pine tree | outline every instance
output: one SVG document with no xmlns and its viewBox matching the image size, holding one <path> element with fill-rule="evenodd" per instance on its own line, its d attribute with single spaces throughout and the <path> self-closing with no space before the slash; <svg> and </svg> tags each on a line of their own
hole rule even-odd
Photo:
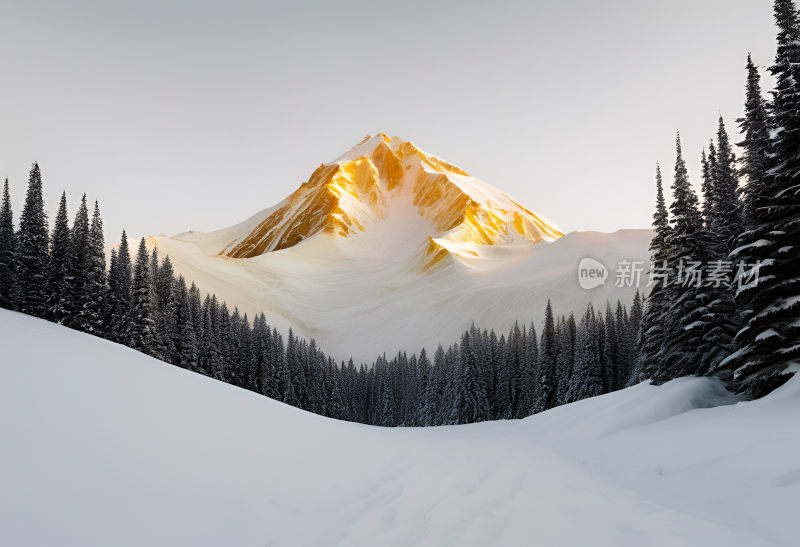
<svg viewBox="0 0 800 547">
<path fill-rule="evenodd" d="M 16 252 L 16 237 L 14 231 L 13 214 L 11 204 L 8 179 L 6 177 L 4 185 L 2 205 L 0 205 L 0 308 L 15 309 L 14 297 Z"/>
<path fill-rule="evenodd" d="M 74 315 L 74 311 L 69 298 L 70 274 L 69 263 L 71 255 L 71 248 L 70 229 L 68 224 L 66 195 L 64 191 L 61 197 L 58 211 L 55 220 L 51 240 L 47 271 L 47 311 L 46 318 L 57 323 L 63 323 Z"/>
<path fill-rule="evenodd" d="M 576 330 L 574 372 L 572 376 L 566 398 L 566 402 L 573 402 L 598 395 L 603 394 L 603 382 L 600 358 L 600 339 L 598 319 L 590 302 Z"/>
<path fill-rule="evenodd" d="M 742 220 L 747 230 L 752 230 L 757 223 L 756 209 L 762 206 L 763 201 L 766 197 L 764 192 L 768 170 L 770 166 L 770 151 L 771 147 L 768 123 L 767 105 L 761 93 L 760 76 L 749 53 L 747 59 L 747 72 L 745 116 L 737 120 L 744 139 L 739 144 L 743 152 L 740 162 L 739 172 L 745 178 L 745 184 L 742 190 Z M 737 247 L 747 243 L 747 237 L 737 240 Z"/>
<path fill-rule="evenodd" d="M 86 296 L 85 300 L 83 325 L 86 331 L 100 336 L 104 332 L 103 319 L 103 312 L 105 305 L 106 269 L 105 254 L 105 246 L 103 228 L 103 222 L 100 214 L 99 205 L 96 200 L 89 233 L 88 252 L 88 268 L 85 275 L 86 282 L 85 287 Z"/>
<path fill-rule="evenodd" d="M 555 406 L 556 401 L 557 381 L 556 371 L 557 349 L 555 325 L 551 302 L 548 298 L 541 338 L 539 361 L 539 379 L 533 409 L 534 413 L 543 411 Z"/>
<path fill-rule="evenodd" d="M 131 303 L 131 309 L 130 344 L 132 348 L 148 355 L 155 355 L 154 328 L 152 296 L 150 273 L 149 255 L 146 246 L 145 238 L 141 238 L 134 267 L 132 282 Z"/>
<path fill-rule="evenodd" d="M 158 256 L 154 247 L 154 255 L 151 259 L 151 270 L 153 290 L 153 297 L 155 313 L 155 352 L 157 357 L 163 360 L 170 360 L 175 355 L 174 334 L 173 330 L 175 301 L 174 285 L 175 281 L 173 267 L 169 256 L 165 257 L 160 267 L 158 263 Z M 218 356 L 220 360 L 220 366 L 217 372 L 221 373 L 222 368 L 221 364 L 222 356 L 219 352 L 221 347 L 218 345 Z M 219 380 L 223 377 L 214 376 Z"/>
<path fill-rule="evenodd" d="M 639 290 L 637 288 L 631 308 L 628 324 L 627 334 L 630 351 L 629 366 L 625 380 L 627 386 L 639 379 L 634 380 L 634 377 L 637 365 L 640 361 L 641 343 L 642 336 L 641 335 L 643 321 L 644 307 L 644 302 Z"/>
<path fill-rule="evenodd" d="M 90 329 L 90 323 L 85 310 L 89 297 L 86 286 L 88 272 L 90 268 L 90 250 L 89 246 L 90 230 L 86 195 L 84 194 L 77 212 L 70 235 L 70 252 L 67 264 L 68 272 L 66 287 L 66 299 L 69 312 L 69 317 L 65 320 L 65 324 L 76 329 L 86 331 Z"/>
<path fill-rule="evenodd" d="M 748 228 L 737 241 L 738 246 L 730 255 L 733 261 L 747 260 L 745 271 L 758 274 L 758 279 L 746 280 L 736 289 L 736 303 L 742 314 L 744 325 L 736 335 L 737 350 L 721 364 L 722 369 L 730 374 L 736 387 L 756 397 L 769 392 L 789 378 L 786 367 L 800 356 L 800 244 L 800 153 L 800 110 L 797 106 L 800 102 L 800 20 L 793 0 L 775 0 L 774 13 L 778 30 L 776 60 L 770 70 L 776 79 L 771 111 L 771 164 L 762 183 L 755 184 L 756 193 L 750 191 L 748 183 Z M 753 119 L 752 108 L 748 105 L 747 118 Z M 759 153 L 759 143 L 752 143 L 752 149 Z"/>
<path fill-rule="evenodd" d="M 709 258 L 709 238 L 698 205 L 698 199 L 690 184 L 685 163 L 682 156 L 679 134 L 676 140 L 676 155 L 675 174 L 672 188 L 673 202 L 670 207 L 671 215 L 671 229 L 666 240 L 671 256 L 671 265 L 675 272 L 671 283 L 666 288 L 666 299 L 668 306 L 658 321 L 666 326 L 668 344 L 662 344 L 662 350 L 657 357 L 658 362 L 652 376 L 655 381 L 660 383 L 676 377 L 691 374 L 703 374 L 708 371 L 709 361 L 714 355 L 703 356 L 700 349 L 703 344 L 703 337 L 709 327 L 709 319 L 706 314 L 708 305 L 712 299 L 702 284 L 702 271 Z M 692 269 L 699 273 L 697 278 L 691 274 Z"/>
<path fill-rule="evenodd" d="M 174 351 L 171 363 L 189 370 L 195 370 L 198 362 L 197 342 L 191 318 L 188 291 L 185 279 L 180 275 L 173 287 L 175 303 L 172 332 Z M 238 328 L 239 317 L 237 309 L 235 323 Z M 234 383 L 235 378 L 230 378 L 225 381 Z"/>
<path fill-rule="evenodd" d="M 718 122 L 716 161 L 714 166 L 713 177 L 713 211 L 715 222 L 711 225 L 710 242 L 710 258 L 714 260 L 725 260 L 735 239 L 742 231 L 738 198 L 738 178 L 736 166 L 736 159 L 732 149 L 722 116 L 720 116 Z"/>
<path fill-rule="evenodd" d="M 664 325 L 661 320 L 667 306 L 666 297 L 667 279 L 654 277 L 656 267 L 663 273 L 667 271 L 669 267 L 668 259 L 669 253 L 667 241 L 671 232 L 663 189 L 663 182 L 661 174 L 660 165 L 656 165 L 656 205 L 653 217 L 653 226 L 654 234 L 649 247 L 651 253 L 650 292 L 644 302 L 644 309 L 638 344 L 639 354 L 629 383 L 634 384 L 652 376 L 659 365 L 658 357 L 664 340 Z"/>
<path fill-rule="evenodd" d="M 16 299 L 18 309 L 22 312 L 39 317 L 47 318 L 47 296 L 46 292 L 49 248 L 48 225 L 43 199 L 41 173 L 38 164 L 34 163 L 30 171 L 28 188 L 20 220 L 19 230 L 16 240 L 17 244 Z"/>
<path fill-rule="evenodd" d="M 569 317 L 563 321 L 560 329 L 558 329 L 558 343 L 559 347 L 557 357 L 557 361 L 558 381 L 556 405 L 566 404 L 573 372 L 575 353 L 576 324 L 574 314 L 570 313 Z"/>
<path fill-rule="evenodd" d="M 458 424 L 471 423 L 488 420 L 489 410 L 488 398 L 477 352 L 475 350 L 475 341 L 467 331 L 462 337 L 459 349 L 459 365 L 460 375 L 456 391 L 456 398 L 451 421 Z"/>
<path fill-rule="evenodd" d="M 110 329 L 110 339 L 128 346 L 132 345 L 131 329 L 132 317 L 132 278 L 131 271 L 132 267 L 127 236 L 125 230 L 123 230 L 118 248 L 113 261 L 114 268 L 109 272 L 109 291 L 108 300 L 112 307 Z"/>
</svg>

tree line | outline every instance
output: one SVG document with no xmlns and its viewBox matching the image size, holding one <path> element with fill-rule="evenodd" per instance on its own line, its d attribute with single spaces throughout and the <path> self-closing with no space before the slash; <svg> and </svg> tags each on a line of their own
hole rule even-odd
<svg viewBox="0 0 800 547">
<path fill-rule="evenodd" d="M 793 0 L 774 0 L 774 17 L 778 31 L 776 59 L 769 70 L 777 81 L 769 101 L 762 94 L 759 71 L 749 54 L 746 60 L 745 115 L 737 120 L 744 138 L 739 144 L 743 155 L 736 158 L 721 117 L 716 137 L 701 154 L 703 204 L 690 185 L 678 135 L 671 205 L 666 209 L 659 167 L 656 174 L 657 195 L 653 226 L 655 233 L 650 246 L 652 262 L 670 272 L 653 287 L 646 301 L 635 380 L 650 378 L 659 383 L 687 374 L 721 376 L 735 389 L 756 397 L 764 395 L 788 380 L 792 373 L 791 365 L 800 361 L 800 18 Z M 747 283 L 728 286 L 680 282 L 681 268 L 692 263 L 708 265 L 730 262 L 746 264 Z"/>
<path fill-rule="evenodd" d="M 37 163 L 31 168 L 24 205 L 16 231 L 6 179 L 0 211 L 0 305 L 123 344 L 167 362 L 325 416 L 384 426 L 453 424 L 522 417 L 648 379 L 661 383 L 681 375 L 719 375 L 737 390 L 759 397 L 784 382 L 800 356 L 800 22 L 792 0 L 775 0 L 775 19 L 779 30 L 776 60 L 770 69 L 777 83 L 770 102 L 763 97 L 757 67 L 748 55 L 745 114 L 738 121 L 744 136 L 741 158 L 736 157 L 722 118 L 715 138 L 701 154 L 703 203 L 691 187 L 678 135 L 671 204 L 667 209 L 660 167 L 656 171 L 656 205 L 651 260 L 666 272 L 644 300 L 638 291 L 629 309 L 619 302 L 601 312 L 589 305 L 581 316 L 555 317 L 548 301 L 540 336 L 533 325 L 513 327 L 502 335 L 472 326 L 451 347 L 438 347 L 431 359 L 424 349 L 412 355 L 381 356 L 371 364 L 337 363 L 310 340 L 300 339 L 290 330 L 286 339 L 259 314 L 252 320 L 174 273 L 169 257 L 162 258 L 141 239 L 133 258 L 125 232 L 106 265 L 102 218 L 96 201 L 91 218 L 85 195 L 70 227 L 64 193 L 51 232 L 44 207 L 41 172 Z M 687 283 L 679 277 L 685 264 L 699 264 L 702 271 L 727 260 L 759 265 L 758 281 L 742 285 Z"/>
<path fill-rule="evenodd" d="M 486 420 L 520 418 L 555 406 L 624 387 L 637 360 L 636 349 L 643 302 L 638 292 L 630 312 L 620 302 L 600 313 L 590 306 L 577 322 L 574 316 L 555 318 L 549 301 L 540 338 L 534 326 L 515 326 L 505 335 L 472 327 L 448 348 L 438 347 L 431 360 L 424 349 L 417 354 L 399 353 L 390 360 L 383 355 L 370 364 L 337 363 L 316 346 L 315 340 L 303 340 L 289 330 L 287 338 L 268 324 L 263 313 L 251 319 L 210 294 L 203 296 L 197 286 L 176 275 L 169 257 L 159 258 L 157 246 L 150 251 L 143 237 L 133 257 L 125 231 L 106 264 L 102 219 L 97 201 L 90 219 L 85 194 L 70 227 L 64 192 L 51 231 L 44 206 L 41 169 L 35 163 L 29 173 L 28 187 L 18 228 L 15 232 L 7 179 L 4 186 L 0 217 L 0 305 L 117 342 L 167 362 L 325 416 L 383 426 L 459 424 Z"/>
</svg>

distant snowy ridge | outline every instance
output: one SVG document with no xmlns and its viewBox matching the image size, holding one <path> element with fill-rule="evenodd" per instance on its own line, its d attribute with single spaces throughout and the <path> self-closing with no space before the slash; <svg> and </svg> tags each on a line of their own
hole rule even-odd
<svg viewBox="0 0 800 547">
<path fill-rule="evenodd" d="M 0 310 L 0 433 L 5 443 L 0 455 L 0 545 L 161 545 L 320 546 L 490 545 L 743 546 L 792 545 L 800 535 L 800 522 L 795 516 L 800 487 L 798 416 L 800 412 L 800 379 L 796 377 L 764 399 L 740 403 L 712 378 L 682 378 L 659 387 L 642 385 L 543 412 L 524 420 L 419 429 L 384 429 L 326 419 L 152 359 L 127 348 L 22 314 Z"/>
<path fill-rule="evenodd" d="M 610 234 L 591 232 L 563 234 L 552 222 L 524 207 L 502 191 L 406 141 L 380 134 L 367 139 L 332 162 L 323 163 L 291 197 L 235 226 L 209 233 L 193 231 L 171 237 L 155 236 L 148 241 L 159 248 L 160 257 L 169 254 L 177 272 L 251 316 L 264 311 L 269 322 L 285 332 L 291 327 L 304 338 L 313 338 L 333 358 L 370 362 L 385 352 L 434 350 L 439 343 L 450 345 L 474 321 L 478 327 L 506 331 L 515 321 L 539 323 L 549 297 L 557 314 L 581 313 L 590 301 L 601 310 L 607 300 L 631 302 L 634 288 L 616 286 L 612 271 L 619 260 L 646 260 L 651 230 L 623 230 Z M 612 272 L 606 284 L 588 292 L 577 284 L 577 264 L 586 255 L 601 260 Z"/>
</svg>

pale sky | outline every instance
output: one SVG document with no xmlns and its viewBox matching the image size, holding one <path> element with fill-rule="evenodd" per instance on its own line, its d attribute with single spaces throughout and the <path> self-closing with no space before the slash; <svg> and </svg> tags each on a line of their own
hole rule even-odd
<svg viewBox="0 0 800 547">
<path fill-rule="evenodd" d="M 771 0 L 747 0 L 443 2 L 404 0 L 262 2 L 258 1 L 110 0 L 0 0 L 0 176 L 10 178 L 16 216 L 20 212 L 30 163 L 39 161 L 45 182 L 45 199 L 52 218 L 62 189 L 67 191 L 71 218 L 82 193 L 100 201 L 108 239 L 116 239 L 124 226 L 131 236 L 222 228 L 240 221 L 290 194 L 321 162 L 332 160 L 370 133 L 383 132 L 409 140 L 508 193 L 529 208 L 554 220 L 565 231 L 649 227 L 654 199 L 654 163 L 661 160 L 668 183 L 672 173 L 675 129 L 680 129 L 693 183 L 698 184 L 699 155 L 722 113 L 732 130 L 743 106 L 746 54 L 750 50 L 758 66 L 769 66 L 775 53 Z"/>
</svg>

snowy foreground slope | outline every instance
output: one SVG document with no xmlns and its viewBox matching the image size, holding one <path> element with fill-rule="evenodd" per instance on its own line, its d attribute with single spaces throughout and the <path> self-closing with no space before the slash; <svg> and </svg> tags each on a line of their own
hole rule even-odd
<svg viewBox="0 0 800 547">
<path fill-rule="evenodd" d="M 679 379 L 659 388 L 644 385 L 566 406 L 524 420 L 422 429 L 383 429 L 325 419 L 157 361 L 120 346 L 19 314 L 0 310 L 0 545 L 607 545 L 796 545 L 800 537 L 800 521 L 795 517 L 800 494 L 800 378 L 796 378 L 763 400 L 739 403 L 711 379 Z"/>
</svg>

